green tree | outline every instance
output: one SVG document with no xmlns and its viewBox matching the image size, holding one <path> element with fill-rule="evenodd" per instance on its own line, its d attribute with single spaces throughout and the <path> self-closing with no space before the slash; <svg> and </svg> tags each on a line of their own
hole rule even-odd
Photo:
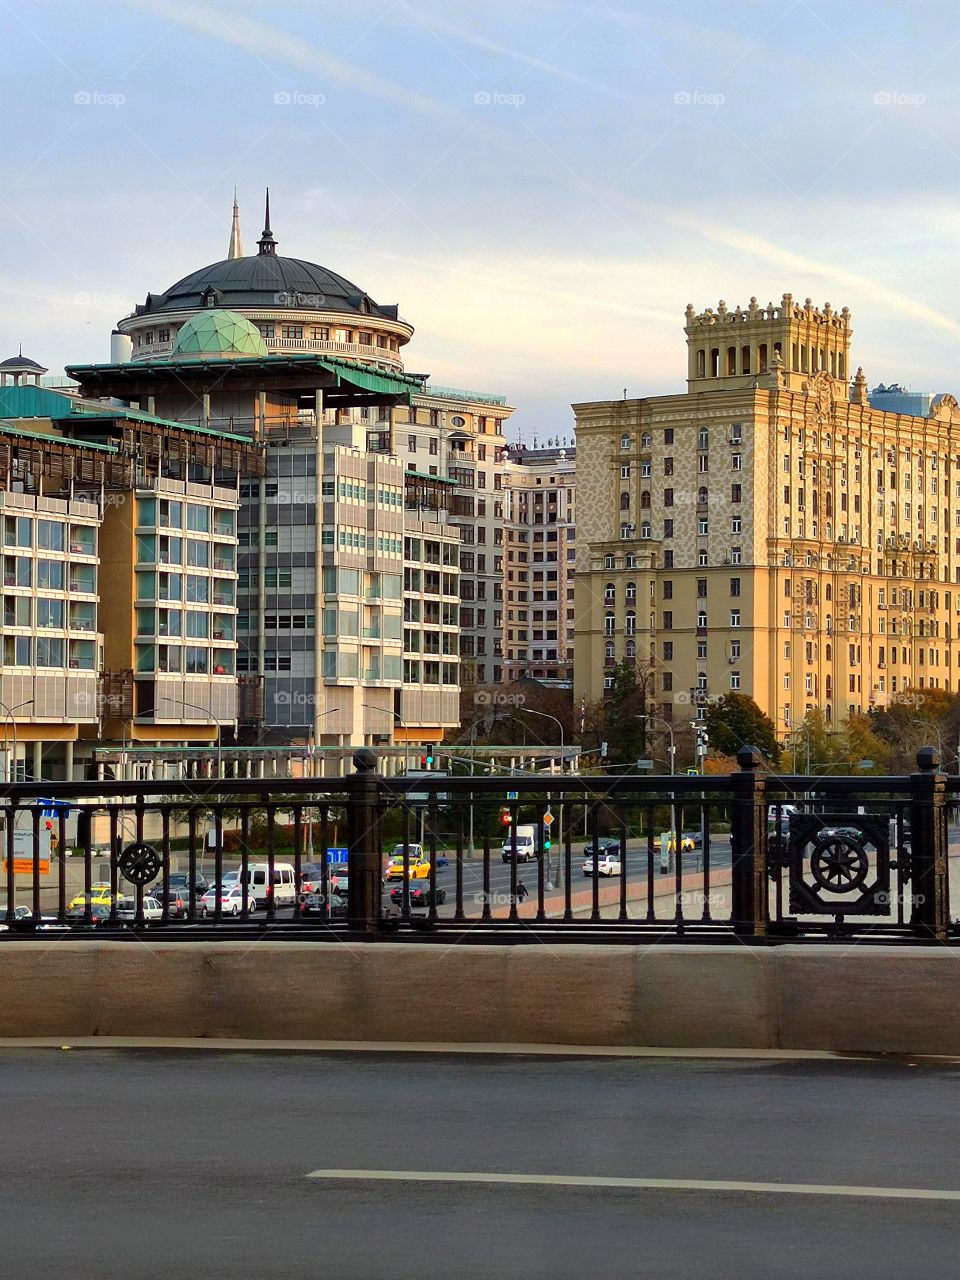
<svg viewBox="0 0 960 1280">
<path fill-rule="evenodd" d="M 705 723 L 711 749 L 723 755 L 734 757 L 743 745 L 756 746 L 771 763 L 778 763 L 780 755 L 773 722 L 748 695 L 734 692 L 722 696 L 707 708 Z"/>
</svg>

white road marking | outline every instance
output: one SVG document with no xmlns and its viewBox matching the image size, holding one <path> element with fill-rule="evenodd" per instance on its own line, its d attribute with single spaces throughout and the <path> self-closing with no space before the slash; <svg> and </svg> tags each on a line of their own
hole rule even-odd
<svg viewBox="0 0 960 1280">
<path fill-rule="evenodd" d="M 419 1182 L 611 1188 L 622 1189 L 732 1192 L 736 1193 L 812 1195 L 839 1197 L 949 1201 L 960 1201 L 960 1190 L 765 1182 L 701 1179 L 646 1178 L 500 1173 L 330 1169 L 310 1171 L 308 1178 L 325 1180 Z"/>
</svg>

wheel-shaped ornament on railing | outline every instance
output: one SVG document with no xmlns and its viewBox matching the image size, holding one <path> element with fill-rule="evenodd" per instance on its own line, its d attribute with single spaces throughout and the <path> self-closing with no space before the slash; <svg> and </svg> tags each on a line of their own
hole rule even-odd
<svg viewBox="0 0 960 1280">
<path fill-rule="evenodd" d="M 852 893 L 863 885 L 869 870 L 869 860 L 865 849 L 854 840 L 829 833 L 816 841 L 810 856 L 810 869 L 812 877 L 820 888 L 830 893 Z"/>
<path fill-rule="evenodd" d="M 127 845 L 121 852 L 118 859 L 118 867 L 125 879 L 136 885 L 147 885 L 158 876 L 162 868 L 162 858 L 156 849 L 148 843 L 137 842 Z"/>
</svg>

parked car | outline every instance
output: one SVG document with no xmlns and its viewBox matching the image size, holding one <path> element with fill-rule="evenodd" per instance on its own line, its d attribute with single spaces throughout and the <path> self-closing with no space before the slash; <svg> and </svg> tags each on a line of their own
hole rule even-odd
<svg viewBox="0 0 960 1280">
<path fill-rule="evenodd" d="M 343 898 L 347 898 L 349 880 L 346 867 L 338 866 L 331 868 L 328 883 L 330 890 L 337 893 Z"/>
<path fill-rule="evenodd" d="M 30 908 L 23 904 L 16 904 L 13 909 L 14 921 L 18 921 L 33 916 Z M 7 908 L 7 904 L 0 904 L 0 924 L 6 922 Z"/>
<path fill-rule="evenodd" d="M 697 846 L 693 833 L 681 833 L 680 838 L 680 846 L 681 852 L 686 851 L 693 851 Z M 676 839 L 675 834 L 671 833 L 667 842 L 667 850 L 671 853 L 675 851 L 676 847 Z"/>
<path fill-rule="evenodd" d="M 142 901 L 144 925 L 157 924 L 161 923 L 163 911 L 161 904 L 155 897 L 145 895 Z M 123 923 L 132 924 L 136 923 L 138 915 L 136 901 L 132 899 L 128 899 L 118 906 L 117 916 Z"/>
<path fill-rule="evenodd" d="M 431 904 L 431 886 L 427 883 L 409 885 L 409 903 L 411 907 L 424 907 L 429 908 Z M 403 885 L 398 885 L 391 890 L 390 895 L 391 902 L 402 905 L 403 899 Z M 446 890 L 443 886 L 437 885 L 433 899 L 436 905 L 444 904 L 446 897 Z"/>
<path fill-rule="evenodd" d="M 110 923 L 111 909 L 109 903 L 97 902 L 90 902 L 89 921 L 82 900 L 78 905 L 71 904 L 68 908 L 65 916 L 67 923 L 75 927 L 86 925 L 93 927 Z"/>
<path fill-rule="evenodd" d="M 582 865 L 583 876 L 593 876 L 595 869 L 598 876 L 612 876 L 621 874 L 622 864 L 619 851 L 597 855 L 596 861 L 592 855 L 585 860 Z"/>
<path fill-rule="evenodd" d="M 612 854 L 619 856 L 622 851 L 622 843 L 620 837 L 608 836 L 600 836 L 596 843 L 596 852 L 601 856 Z M 595 850 L 594 842 L 592 840 L 584 845 L 583 853 L 585 857 L 593 854 Z"/>
<path fill-rule="evenodd" d="M 241 883 L 234 881 L 225 883 L 218 888 L 214 886 L 210 887 L 199 902 L 198 907 L 203 917 L 214 915 L 219 901 L 221 915 L 235 917 L 241 914 L 244 904 L 244 891 Z M 254 910 L 254 902 L 248 893 L 247 904 L 248 910 Z"/>
<path fill-rule="evenodd" d="M 302 863 L 300 874 L 300 892 L 308 892 L 319 891 L 323 881 L 323 867 L 316 863 Z M 333 867 L 328 869 L 328 879 Z"/>
<path fill-rule="evenodd" d="M 292 906 L 296 900 L 297 894 L 294 866 L 288 862 L 274 862 L 271 884 L 269 881 L 270 875 L 269 863 L 252 863 L 248 865 L 246 876 L 249 900 L 258 907 L 266 907 L 271 896 L 276 907 Z M 239 874 L 235 882 L 239 887 L 242 883 L 242 878 Z"/>
</svg>

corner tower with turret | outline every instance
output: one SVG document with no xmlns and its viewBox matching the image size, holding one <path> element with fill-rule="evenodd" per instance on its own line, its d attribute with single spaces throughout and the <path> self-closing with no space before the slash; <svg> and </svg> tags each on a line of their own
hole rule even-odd
<svg viewBox="0 0 960 1280">
<path fill-rule="evenodd" d="M 846 385 L 851 373 L 849 351 L 852 334 L 849 309 L 836 312 L 829 303 L 818 309 L 808 297 L 802 307 L 786 292 L 779 305 L 759 306 L 754 296 L 745 310 L 738 306 L 731 311 L 722 299 L 715 312 L 711 307 L 698 314 L 691 303 L 686 308 L 685 321 L 688 349 L 688 390 L 694 392 L 762 386 L 773 368 L 779 368 L 785 389 L 800 391 L 811 376 L 824 371 L 844 386 L 840 398 L 846 398 Z"/>
</svg>

